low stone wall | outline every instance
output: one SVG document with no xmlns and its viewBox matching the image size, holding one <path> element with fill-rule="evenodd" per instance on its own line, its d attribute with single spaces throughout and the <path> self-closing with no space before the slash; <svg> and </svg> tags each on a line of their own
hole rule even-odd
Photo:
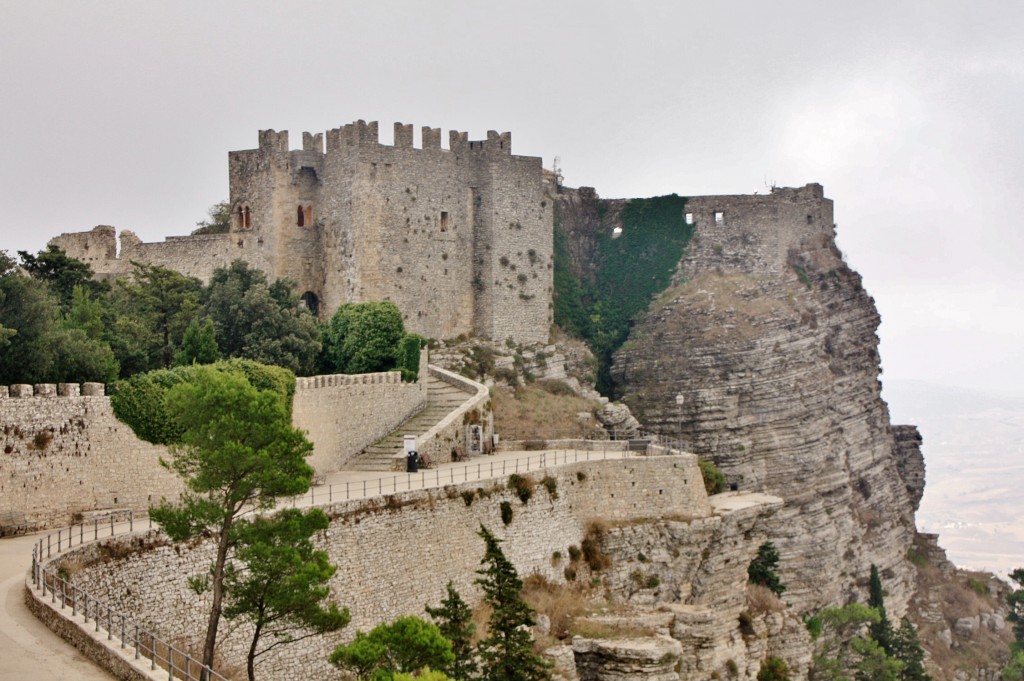
<svg viewBox="0 0 1024 681">
<path fill-rule="evenodd" d="M 159 464 L 169 456 L 166 448 L 141 441 L 127 425 L 116 419 L 102 383 L 0 386 L 0 536 L 71 524 L 78 515 L 112 509 L 144 510 L 164 497 L 176 498 L 183 488 L 179 478 Z M 398 371 L 373 374 L 320 376 L 298 379 L 293 407 L 294 425 L 307 431 L 315 449 L 309 460 L 319 475 L 334 471 L 348 458 L 389 433 L 426 403 L 426 382 L 402 383 Z M 454 429 L 437 431 L 438 439 L 450 437 Z"/>
<path fill-rule="evenodd" d="M 164 496 L 175 497 L 183 489 L 178 477 L 160 465 L 159 459 L 167 456 L 166 448 L 140 441 L 128 426 L 117 420 L 101 384 L 61 384 L 13 387 L 0 389 L 0 414 L 0 535 L 17 533 L 70 524 L 76 515 L 103 509 L 144 509 Z"/>
<path fill-rule="evenodd" d="M 339 470 L 346 460 L 371 444 L 393 432 L 401 423 L 424 407 L 427 400 L 426 382 L 402 382 L 400 371 L 353 375 L 327 375 L 297 379 L 293 408 L 293 421 L 296 426 L 306 431 L 310 440 L 314 443 L 314 452 L 309 461 L 319 475 Z"/>
<path fill-rule="evenodd" d="M 522 576 L 537 573 L 561 583 L 568 559 L 554 560 L 554 551 L 568 557 L 568 546 L 579 546 L 591 520 L 627 525 L 668 517 L 685 524 L 712 515 L 696 460 L 691 454 L 574 464 L 531 474 L 537 484 L 532 497 L 525 505 L 507 488 L 507 478 L 336 504 L 324 508 L 333 521 L 318 541 L 339 568 L 331 582 L 333 600 L 351 609 L 353 622 L 341 633 L 313 638 L 269 653 L 259 667 L 260 679 L 321 678 L 335 673 L 325 660 L 335 646 L 376 625 L 406 614 L 423 614 L 423 606 L 440 602 L 449 579 L 471 605 L 480 601 L 480 590 L 474 583 L 485 546 L 477 534 L 482 524 L 503 541 L 502 548 Z M 180 642 L 185 650 L 200 651 L 204 600 L 195 596 L 186 583 L 187 576 L 205 574 L 212 558 L 212 546 L 208 542 L 194 546 L 166 546 L 132 554 L 116 564 L 108 562 L 76 571 L 74 582 L 128 615 L 153 626 L 164 638 Z M 230 666 L 244 659 L 249 633 L 243 626 L 223 629 L 222 655 Z M 506 527 L 501 518 L 500 502 L 510 502 L 514 516 Z M 556 480 L 556 494 L 550 494 L 540 481 L 546 473 Z M 63 560 L 87 563 L 86 555 L 71 551 Z M 712 540 L 720 533 L 701 533 Z"/>
</svg>

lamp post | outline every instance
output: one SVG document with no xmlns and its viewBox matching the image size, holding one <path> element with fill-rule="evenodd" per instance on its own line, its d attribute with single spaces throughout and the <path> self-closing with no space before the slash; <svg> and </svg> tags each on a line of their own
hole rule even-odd
<svg viewBox="0 0 1024 681">
<path fill-rule="evenodd" d="M 678 442 L 677 445 L 680 451 L 682 451 L 682 428 L 683 424 L 682 413 L 682 408 L 685 401 L 685 397 L 682 393 L 678 393 L 675 397 L 675 401 L 677 406 L 678 416 L 678 427 L 677 438 Z"/>
</svg>

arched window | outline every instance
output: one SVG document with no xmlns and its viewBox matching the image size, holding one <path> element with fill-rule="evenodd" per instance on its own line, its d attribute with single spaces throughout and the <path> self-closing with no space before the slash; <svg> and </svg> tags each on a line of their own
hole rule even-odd
<svg viewBox="0 0 1024 681">
<path fill-rule="evenodd" d="M 314 317 L 318 317 L 319 307 L 319 300 L 317 295 L 310 291 L 306 291 L 300 298 L 300 303 L 308 309 Z"/>
<path fill-rule="evenodd" d="M 301 227 L 305 225 L 305 216 L 304 211 L 301 205 L 297 209 L 297 226 Z"/>
<path fill-rule="evenodd" d="M 305 212 L 304 221 L 305 225 L 311 226 L 313 225 L 311 213 L 312 209 L 310 204 L 305 207 Z"/>
<path fill-rule="evenodd" d="M 245 225 L 243 208 L 240 204 L 237 209 L 237 224 L 236 222 L 237 229 L 244 229 Z"/>
<path fill-rule="evenodd" d="M 244 211 L 244 229 L 251 229 L 250 210 L 248 206 L 245 206 Z"/>
</svg>

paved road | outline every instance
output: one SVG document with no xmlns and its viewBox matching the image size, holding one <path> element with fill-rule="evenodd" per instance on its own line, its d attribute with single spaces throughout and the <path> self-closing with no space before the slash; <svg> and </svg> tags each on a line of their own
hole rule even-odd
<svg viewBox="0 0 1024 681">
<path fill-rule="evenodd" d="M 115 679 L 53 633 L 30 613 L 24 603 L 24 583 L 31 559 L 32 545 L 41 534 L 0 538 L 0 598 L 3 606 L 0 610 L 0 681 L 110 681 Z M 378 472 L 344 471 L 331 474 L 315 492 L 285 504 L 301 506 L 352 499 L 504 476 L 516 472 L 536 471 L 545 467 L 580 461 L 623 458 L 624 453 L 615 451 L 576 451 L 551 450 L 543 452 L 504 452 L 470 463 L 445 464 L 416 474 L 382 474 Z"/>
<path fill-rule="evenodd" d="M 112 681 L 114 677 L 105 672 L 52 632 L 31 614 L 24 603 L 24 584 L 31 558 L 32 546 L 38 535 L 0 538 L 0 632 L 0 681 Z"/>
</svg>

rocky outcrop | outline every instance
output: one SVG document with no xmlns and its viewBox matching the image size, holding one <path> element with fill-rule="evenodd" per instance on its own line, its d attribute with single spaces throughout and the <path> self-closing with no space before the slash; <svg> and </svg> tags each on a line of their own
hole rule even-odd
<svg viewBox="0 0 1024 681">
<path fill-rule="evenodd" d="M 913 569 L 904 558 L 913 539 L 918 480 L 914 438 L 902 431 L 899 447 L 880 393 L 877 327 L 880 318 L 858 275 L 846 266 L 834 244 L 831 203 L 816 184 L 799 189 L 782 189 L 765 196 L 691 198 L 685 207 L 697 233 L 671 287 L 656 300 L 615 357 L 613 373 L 626 402 L 646 428 L 681 437 L 694 452 L 714 460 L 730 480 L 743 489 L 765 491 L 787 500 L 768 530 L 781 555 L 781 577 L 788 587 L 785 599 L 802 612 L 862 598 L 871 563 L 881 569 L 890 613 L 902 614 L 912 591 Z M 903 461 L 908 482 L 903 480 L 897 461 Z"/>
<path fill-rule="evenodd" d="M 922 437 L 916 426 L 903 426 L 892 426 L 896 446 L 895 451 L 897 468 L 916 511 L 919 507 L 925 489 L 925 462 L 921 451 Z"/>
</svg>

